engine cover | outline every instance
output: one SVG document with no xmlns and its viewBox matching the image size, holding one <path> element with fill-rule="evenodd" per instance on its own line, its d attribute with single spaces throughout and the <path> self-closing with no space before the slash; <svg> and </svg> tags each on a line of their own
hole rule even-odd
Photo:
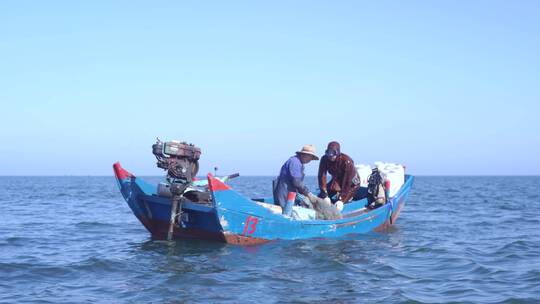
<svg viewBox="0 0 540 304">
<path fill-rule="evenodd" d="M 200 159 L 201 152 L 200 148 L 197 147 L 192 144 L 188 144 L 184 142 L 174 141 L 164 142 L 164 154 L 171 156 L 180 157 L 185 157 L 196 160 Z"/>
</svg>

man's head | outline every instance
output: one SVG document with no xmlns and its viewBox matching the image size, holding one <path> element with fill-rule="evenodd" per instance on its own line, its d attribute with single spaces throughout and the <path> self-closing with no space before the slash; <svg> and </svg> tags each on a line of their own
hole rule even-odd
<svg viewBox="0 0 540 304">
<path fill-rule="evenodd" d="M 306 164 L 313 160 L 318 160 L 319 158 L 315 153 L 315 147 L 312 145 L 305 145 L 301 150 L 296 152 L 302 164 Z"/>
<path fill-rule="evenodd" d="M 331 162 L 337 161 L 336 160 L 340 153 L 340 145 L 337 141 L 333 141 L 328 144 L 327 149 L 325 152 L 325 154 Z"/>
</svg>

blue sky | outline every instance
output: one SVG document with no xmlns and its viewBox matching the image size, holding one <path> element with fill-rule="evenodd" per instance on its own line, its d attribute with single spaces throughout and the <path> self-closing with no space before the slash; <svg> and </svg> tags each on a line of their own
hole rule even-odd
<svg viewBox="0 0 540 304">
<path fill-rule="evenodd" d="M 111 164 L 118 160 L 132 172 L 141 175 L 160 175 L 150 150 L 155 138 L 187 140 L 203 148 L 202 173 L 218 165 L 223 174 L 237 171 L 244 175 L 276 175 L 282 163 L 305 143 L 313 143 L 321 154 L 329 141 L 337 139 L 358 164 L 382 160 L 405 163 L 410 173 L 421 175 L 540 175 L 540 1 L 271 1 L 267 2 L 239 1 L 191 2 L 167 1 L 1 1 L 0 6 L 0 175 L 111 175 Z M 317 163 L 308 164 L 306 173 L 315 174 Z"/>
</svg>

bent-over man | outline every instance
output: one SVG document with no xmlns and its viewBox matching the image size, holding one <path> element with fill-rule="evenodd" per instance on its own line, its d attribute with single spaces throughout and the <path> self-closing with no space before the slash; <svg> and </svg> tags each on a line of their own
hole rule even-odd
<svg viewBox="0 0 540 304">
<path fill-rule="evenodd" d="M 330 197 L 337 195 L 335 205 L 337 209 L 341 211 L 343 207 L 343 203 L 349 202 L 360 188 L 360 183 L 354 163 L 353 159 L 340 151 L 340 143 L 333 141 L 328 144 L 327 149 L 319 164 L 318 180 L 320 191 L 319 197 L 323 198 Z M 327 183 L 327 173 L 329 173 L 332 177 L 331 181 Z"/>
</svg>

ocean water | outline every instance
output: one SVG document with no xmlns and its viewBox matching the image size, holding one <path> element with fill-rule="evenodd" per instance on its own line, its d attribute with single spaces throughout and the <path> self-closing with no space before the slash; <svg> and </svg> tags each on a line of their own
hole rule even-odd
<svg viewBox="0 0 540 304">
<path fill-rule="evenodd" d="M 396 225 L 389 232 L 350 236 L 346 238 L 291 241 L 280 241 L 253 247 L 245 247 L 201 241 L 178 241 L 172 244 L 161 241 L 154 241 L 133 215 L 119 193 L 113 177 L 0 177 L 0 303 L 290 303 L 540 303 L 540 177 L 418 177 Z M 240 177 L 230 183 L 240 192 L 254 197 L 270 195 L 271 177 Z M 308 178 L 308 184 L 314 186 L 314 178 Z"/>
</svg>

